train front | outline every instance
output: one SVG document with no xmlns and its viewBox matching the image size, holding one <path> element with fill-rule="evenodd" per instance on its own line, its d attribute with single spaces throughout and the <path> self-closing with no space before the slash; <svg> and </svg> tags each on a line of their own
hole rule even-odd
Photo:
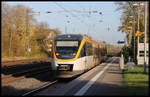
<svg viewBox="0 0 150 97">
<path fill-rule="evenodd" d="M 81 35 L 77 35 L 68 34 L 64 35 L 57 35 L 54 40 L 53 56 L 52 61 L 53 69 L 54 67 L 56 71 L 57 69 L 57 77 L 61 78 L 65 78 L 72 77 L 81 73 L 82 71 L 83 73 L 83 67 L 81 65 L 81 59 L 78 58 L 80 54 L 78 53 L 80 52 L 79 49 L 81 43 L 82 37 Z"/>
</svg>

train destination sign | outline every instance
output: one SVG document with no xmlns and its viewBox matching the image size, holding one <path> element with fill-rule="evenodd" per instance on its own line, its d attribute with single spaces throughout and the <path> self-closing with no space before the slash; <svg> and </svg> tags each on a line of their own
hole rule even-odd
<svg viewBox="0 0 150 97">
<path fill-rule="evenodd" d="M 56 45 L 57 47 L 62 46 L 67 46 L 68 47 L 69 46 L 78 47 L 78 41 L 57 41 Z"/>
</svg>

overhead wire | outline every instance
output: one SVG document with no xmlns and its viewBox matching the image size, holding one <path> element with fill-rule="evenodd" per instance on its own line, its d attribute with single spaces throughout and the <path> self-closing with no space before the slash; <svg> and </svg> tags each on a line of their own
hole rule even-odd
<svg viewBox="0 0 150 97">
<path fill-rule="evenodd" d="M 80 20 L 81 23 L 85 23 L 85 27 L 87 24 L 77 16 L 71 12 L 69 11 L 61 5 L 55 2 L 54 2 L 58 7 L 62 8 L 62 9 L 70 14 L 78 20 Z"/>
</svg>

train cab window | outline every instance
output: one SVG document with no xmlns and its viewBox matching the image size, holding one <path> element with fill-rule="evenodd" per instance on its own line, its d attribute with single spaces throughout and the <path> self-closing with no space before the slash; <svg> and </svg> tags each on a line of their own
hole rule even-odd
<svg viewBox="0 0 150 97">
<path fill-rule="evenodd" d="M 64 59 L 71 59 L 75 57 L 77 52 L 80 45 L 80 41 L 78 40 L 55 40 L 55 53 L 57 58 Z"/>
</svg>

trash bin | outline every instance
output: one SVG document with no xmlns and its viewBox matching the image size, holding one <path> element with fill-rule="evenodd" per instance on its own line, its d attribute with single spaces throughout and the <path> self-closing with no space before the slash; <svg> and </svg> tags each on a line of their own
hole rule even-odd
<svg viewBox="0 0 150 97">
<path fill-rule="evenodd" d="M 133 70 L 135 65 L 135 63 L 133 62 L 127 62 L 128 70 Z"/>
</svg>

